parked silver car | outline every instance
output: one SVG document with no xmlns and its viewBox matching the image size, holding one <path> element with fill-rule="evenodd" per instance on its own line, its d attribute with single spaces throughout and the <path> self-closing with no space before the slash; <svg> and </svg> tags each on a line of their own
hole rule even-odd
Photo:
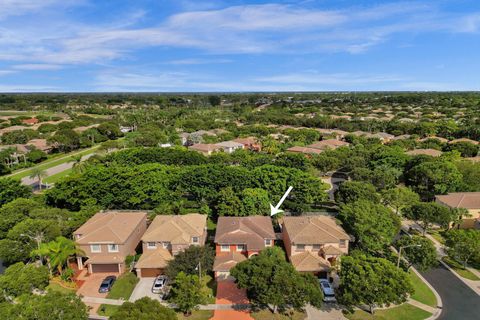
<svg viewBox="0 0 480 320">
<path fill-rule="evenodd" d="M 167 277 L 164 275 L 160 275 L 156 277 L 153 283 L 152 289 L 152 293 L 159 294 L 164 290 L 168 281 L 168 277 Z"/>
<path fill-rule="evenodd" d="M 319 283 L 324 295 L 323 301 L 326 302 L 336 302 L 336 300 L 334 290 L 333 288 L 327 279 L 319 279 Z"/>
</svg>

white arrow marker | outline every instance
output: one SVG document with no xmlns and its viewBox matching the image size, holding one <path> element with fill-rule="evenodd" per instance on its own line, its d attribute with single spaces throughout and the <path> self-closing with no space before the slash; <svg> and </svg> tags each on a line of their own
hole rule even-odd
<svg viewBox="0 0 480 320">
<path fill-rule="evenodd" d="M 273 206 L 274 205 L 270 204 L 271 213 L 271 217 L 272 216 L 278 213 L 282 212 L 284 211 L 279 209 L 279 208 L 282 204 L 286 198 L 293 188 L 291 185 L 282 197 L 276 206 L 277 207 L 273 207 Z"/>
</svg>

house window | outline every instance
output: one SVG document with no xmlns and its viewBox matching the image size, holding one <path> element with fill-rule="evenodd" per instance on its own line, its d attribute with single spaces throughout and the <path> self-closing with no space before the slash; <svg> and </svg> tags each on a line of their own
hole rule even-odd
<svg viewBox="0 0 480 320">
<path fill-rule="evenodd" d="M 154 242 L 147 242 L 147 249 L 155 249 L 156 247 L 156 243 Z"/>
<path fill-rule="evenodd" d="M 90 245 L 91 252 L 94 253 L 100 253 L 101 251 L 101 245 L 99 244 L 94 244 Z"/>
<path fill-rule="evenodd" d="M 192 243 L 197 244 L 199 243 L 199 237 L 192 237 Z"/>
<path fill-rule="evenodd" d="M 304 251 L 305 249 L 305 245 L 303 244 L 300 244 L 296 245 L 296 250 L 299 251 Z"/>
<path fill-rule="evenodd" d="M 108 247 L 108 252 L 119 252 L 119 249 L 117 244 L 109 244 Z"/>
<path fill-rule="evenodd" d="M 346 248 L 346 240 L 340 240 L 339 245 L 340 248 Z"/>
<path fill-rule="evenodd" d="M 316 251 L 320 250 L 321 246 L 322 245 L 317 244 L 313 244 L 315 245 L 312 245 L 312 249 L 315 251 Z"/>
<path fill-rule="evenodd" d="M 162 244 L 164 249 L 168 249 L 170 244 L 169 242 L 163 242 Z"/>
<path fill-rule="evenodd" d="M 230 250 L 230 245 L 221 245 L 221 250 L 219 251 L 224 252 L 229 252 Z"/>
<path fill-rule="evenodd" d="M 246 246 L 244 245 L 237 245 L 236 247 L 236 251 L 240 252 L 245 251 L 246 251 Z"/>
<path fill-rule="evenodd" d="M 265 246 L 271 246 L 271 239 L 265 239 Z"/>
</svg>

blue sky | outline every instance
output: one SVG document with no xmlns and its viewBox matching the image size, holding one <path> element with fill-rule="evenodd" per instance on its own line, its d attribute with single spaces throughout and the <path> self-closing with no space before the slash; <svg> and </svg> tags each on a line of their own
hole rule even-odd
<svg viewBox="0 0 480 320">
<path fill-rule="evenodd" d="M 307 1 L 245 1 L 93 0 L 0 0 L 0 92 L 63 91 L 135 91 L 315 91 L 376 90 L 480 90 L 480 0 L 393 1 L 329 0 Z"/>
</svg>

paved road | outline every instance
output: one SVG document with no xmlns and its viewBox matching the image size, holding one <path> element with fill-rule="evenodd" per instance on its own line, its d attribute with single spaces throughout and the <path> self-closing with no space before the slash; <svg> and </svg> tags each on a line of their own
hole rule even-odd
<svg viewBox="0 0 480 320">
<path fill-rule="evenodd" d="M 439 320 L 475 320 L 480 319 L 480 297 L 472 290 L 448 270 L 444 266 L 440 265 L 440 266 L 427 272 L 422 274 L 436 290 L 442 298 L 443 306 L 443 310 Z"/>
<path fill-rule="evenodd" d="M 45 170 L 46 175 L 44 178 L 57 174 L 70 169 L 73 167 L 74 162 L 73 160 L 70 162 L 62 163 L 62 164 L 55 166 Z M 21 179 L 21 183 L 24 185 L 29 185 L 29 186 L 38 184 L 38 180 L 37 179 L 33 179 L 27 176 Z M 86 155 L 82 157 L 81 161 L 84 161 L 88 159 L 95 154 L 93 153 Z"/>
</svg>

